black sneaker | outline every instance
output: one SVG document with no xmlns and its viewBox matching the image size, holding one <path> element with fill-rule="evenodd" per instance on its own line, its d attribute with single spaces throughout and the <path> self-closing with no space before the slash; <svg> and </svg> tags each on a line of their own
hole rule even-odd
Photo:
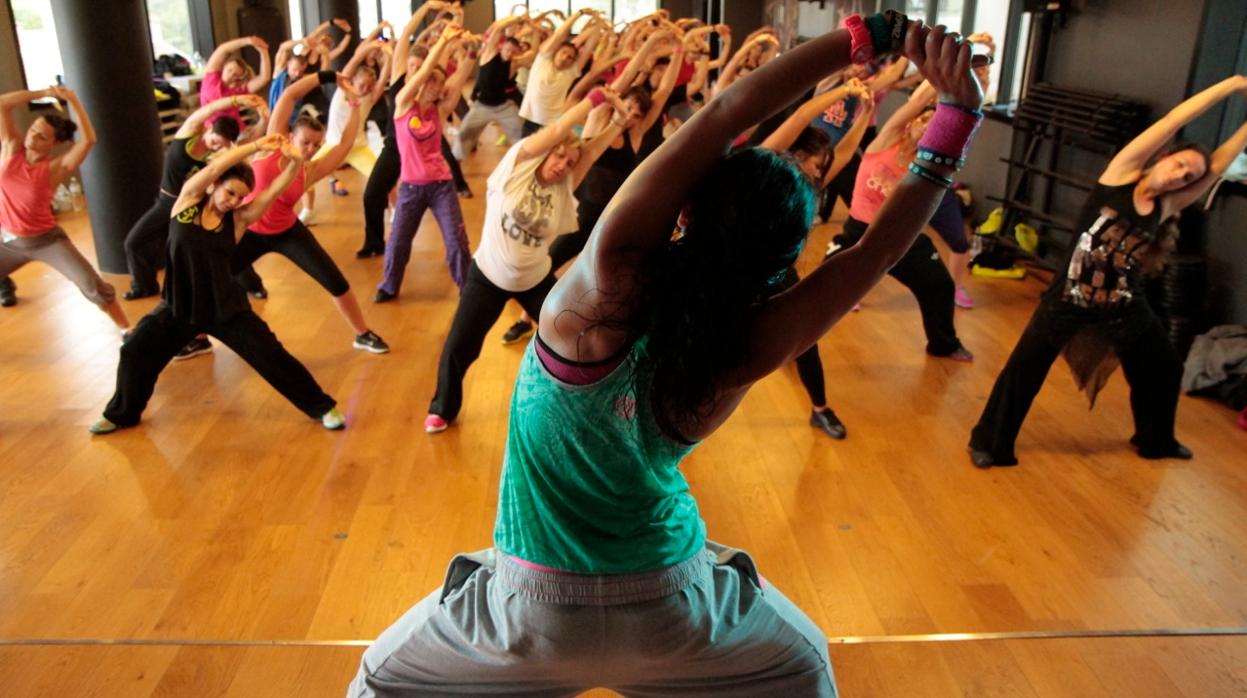
<svg viewBox="0 0 1247 698">
<path fill-rule="evenodd" d="M 252 297 L 256 299 L 261 300 L 267 299 L 268 295 L 267 289 L 261 286 L 257 288 L 250 291 L 249 292 Z"/>
<path fill-rule="evenodd" d="M 16 283 L 9 277 L 4 277 L 0 279 L 0 307 L 11 307 L 17 304 L 16 289 Z"/>
<path fill-rule="evenodd" d="M 201 355 L 210 353 L 214 350 L 211 344 L 207 339 L 199 338 L 193 339 L 174 355 L 173 359 L 177 361 L 186 360 Z"/>
<path fill-rule="evenodd" d="M 364 259 L 383 256 L 385 250 L 365 247 L 357 251 L 355 255 L 357 259 Z"/>
<path fill-rule="evenodd" d="M 364 350 L 378 354 L 388 353 L 390 349 L 387 343 L 370 329 L 365 332 L 357 336 L 353 343 L 353 348 Z"/>
<path fill-rule="evenodd" d="M 474 195 L 470 187 L 465 186 L 458 189 L 457 191 L 459 198 L 470 199 L 474 197 Z"/>
<path fill-rule="evenodd" d="M 523 320 L 519 320 L 512 325 L 504 334 L 501 341 L 504 345 L 518 342 L 532 335 L 534 328 L 533 323 Z"/>
<path fill-rule="evenodd" d="M 810 425 L 821 430 L 831 438 L 839 440 L 844 439 L 847 435 L 847 431 L 844 425 L 830 408 L 826 408 L 820 411 L 813 411 L 810 420 Z"/>
<path fill-rule="evenodd" d="M 397 296 L 386 291 L 378 289 L 373 297 L 374 303 L 383 303 L 393 301 Z"/>
</svg>

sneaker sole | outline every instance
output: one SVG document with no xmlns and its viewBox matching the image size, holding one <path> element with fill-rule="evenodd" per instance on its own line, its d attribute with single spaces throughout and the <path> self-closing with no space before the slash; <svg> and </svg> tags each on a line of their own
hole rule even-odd
<svg viewBox="0 0 1247 698">
<path fill-rule="evenodd" d="M 431 434 L 440 433 L 446 431 L 449 425 L 438 427 L 425 427 L 425 433 Z"/>
<path fill-rule="evenodd" d="M 517 337 L 508 339 L 507 337 L 503 337 L 501 341 L 502 345 L 508 345 L 517 343 L 529 338 L 530 338 L 534 332 L 530 331 L 522 335 Z"/>
<path fill-rule="evenodd" d="M 365 351 L 376 354 L 384 354 L 390 351 L 389 347 L 382 348 L 378 348 L 358 342 L 353 342 L 353 347 L 356 349 Z"/>
<path fill-rule="evenodd" d="M 211 348 L 205 348 L 182 355 L 177 355 L 172 359 L 175 361 L 182 361 L 206 354 L 212 353 L 213 349 Z"/>
</svg>

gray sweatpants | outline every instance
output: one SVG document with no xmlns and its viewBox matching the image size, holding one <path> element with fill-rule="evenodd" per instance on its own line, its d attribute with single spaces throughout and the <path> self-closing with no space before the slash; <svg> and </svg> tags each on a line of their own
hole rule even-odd
<svg viewBox="0 0 1247 698">
<path fill-rule="evenodd" d="M 523 122 L 518 113 L 518 108 L 510 99 L 499 106 L 489 106 L 478 102 L 474 104 L 462 120 L 457 136 L 452 145 L 452 151 L 456 159 L 461 160 L 476 147 L 481 132 L 491 122 L 497 122 L 506 135 L 510 144 L 518 142 L 522 137 Z"/>
<path fill-rule="evenodd" d="M 347 696 L 576 696 L 594 687 L 607 687 L 629 697 L 698 696 L 754 697 L 758 696 L 833 697 L 837 695 L 825 637 L 813 622 L 774 587 L 763 582 L 747 554 L 710 543 L 688 562 L 650 574 L 598 576 L 543 572 L 526 567 L 493 549 L 458 556 L 451 562 L 443 588 L 426 597 L 391 626 L 366 651 Z"/>
<path fill-rule="evenodd" d="M 0 278 L 4 278 L 31 261 L 40 261 L 51 266 L 75 284 L 86 298 L 98 306 L 106 306 L 115 299 L 115 288 L 102 279 L 89 262 L 75 247 L 60 227 L 55 228 L 35 236 L 13 236 L 6 231 L 0 231 Z"/>
</svg>

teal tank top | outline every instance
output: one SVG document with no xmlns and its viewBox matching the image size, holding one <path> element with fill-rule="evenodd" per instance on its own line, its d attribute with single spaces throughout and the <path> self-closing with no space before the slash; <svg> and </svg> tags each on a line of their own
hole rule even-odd
<svg viewBox="0 0 1247 698">
<path fill-rule="evenodd" d="M 534 338 L 525 351 L 512 399 L 494 539 L 499 551 L 542 566 L 582 574 L 622 574 L 656 570 L 686 561 L 705 546 L 705 525 L 678 464 L 693 447 L 665 436 L 655 422 L 648 395 L 648 357 L 643 339 L 635 344 L 626 359 L 604 378 L 590 385 L 574 385 L 559 380 L 541 363 Z"/>
</svg>

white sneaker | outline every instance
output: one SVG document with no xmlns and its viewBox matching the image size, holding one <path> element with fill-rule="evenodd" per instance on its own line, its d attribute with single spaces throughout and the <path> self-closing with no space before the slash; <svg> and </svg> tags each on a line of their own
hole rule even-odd
<svg viewBox="0 0 1247 698">
<path fill-rule="evenodd" d="M 314 216 L 313 209 L 303 208 L 298 215 L 298 219 L 306 226 L 310 226 L 314 224 Z"/>
</svg>

